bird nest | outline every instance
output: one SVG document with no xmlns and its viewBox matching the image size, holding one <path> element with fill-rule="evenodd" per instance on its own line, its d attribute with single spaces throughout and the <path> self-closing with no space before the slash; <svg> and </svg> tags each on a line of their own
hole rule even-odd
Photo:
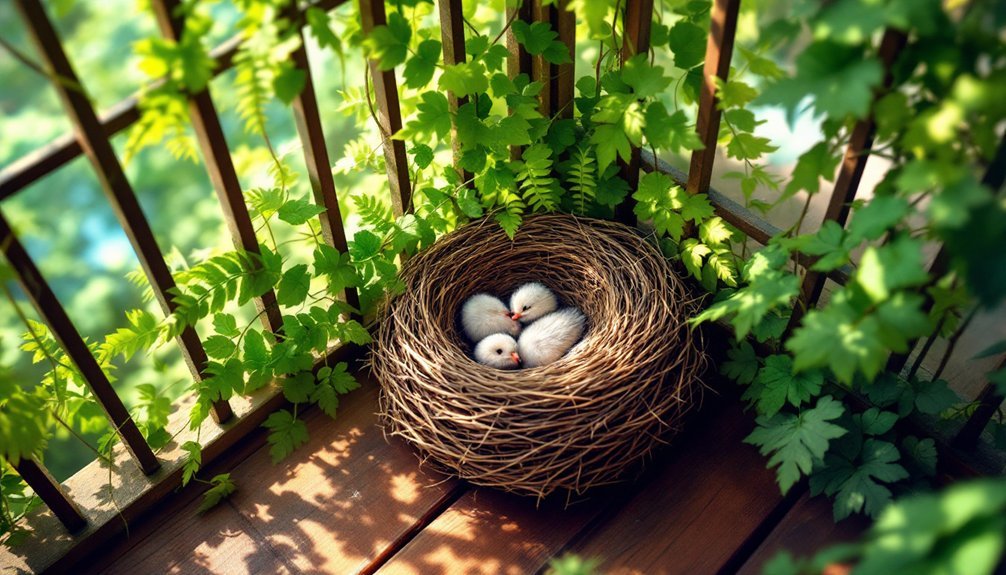
<svg viewBox="0 0 1006 575">
<path fill-rule="evenodd" d="M 404 438 L 440 469 L 473 483 L 543 497 L 556 490 L 579 494 L 589 488 L 613 482 L 678 430 L 684 414 L 696 401 L 705 360 L 697 337 L 684 322 L 695 310 L 695 299 L 661 254 L 637 230 L 617 223 L 558 214 L 528 217 L 511 241 L 493 221 L 481 220 L 459 228 L 407 262 L 402 269 L 405 292 L 383 308 L 370 362 L 382 389 L 380 404 L 386 432 Z M 464 299 L 479 291 L 504 296 L 529 280 L 542 282 L 558 294 L 564 304 L 578 307 L 589 318 L 586 334 L 562 359 L 538 368 L 504 371 L 475 363 L 457 318 Z"/>
</svg>

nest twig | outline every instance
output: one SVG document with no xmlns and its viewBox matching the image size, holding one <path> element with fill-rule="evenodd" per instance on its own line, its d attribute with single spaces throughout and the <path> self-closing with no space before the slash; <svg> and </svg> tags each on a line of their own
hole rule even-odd
<svg viewBox="0 0 1006 575">
<path fill-rule="evenodd" d="M 613 222 L 558 215 L 528 217 L 512 241 L 492 221 L 482 220 L 457 229 L 406 263 L 401 275 L 407 290 L 384 308 L 370 361 L 382 388 L 380 407 L 387 432 L 405 439 L 442 470 L 477 484 L 543 497 L 556 490 L 580 494 L 588 488 L 617 481 L 623 472 L 676 432 L 686 411 L 696 403 L 700 376 L 706 362 L 700 343 L 685 322 L 696 306 L 685 285 L 662 256 L 637 230 Z M 476 292 L 488 292 L 504 297 L 526 281 L 541 281 L 555 291 L 566 304 L 580 308 L 589 319 L 585 336 L 564 358 L 540 368 L 503 371 L 475 363 L 457 317 L 463 300 Z"/>
</svg>

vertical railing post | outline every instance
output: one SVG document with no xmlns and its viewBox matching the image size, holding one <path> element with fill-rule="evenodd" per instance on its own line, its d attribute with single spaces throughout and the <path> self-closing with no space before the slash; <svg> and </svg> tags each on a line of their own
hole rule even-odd
<svg viewBox="0 0 1006 575">
<path fill-rule="evenodd" d="M 438 4 L 441 27 L 441 34 L 444 60 L 444 64 L 448 66 L 456 65 L 466 61 L 466 55 L 462 5 L 462 0 L 438 0 Z M 461 149 L 461 143 L 458 138 L 456 124 L 451 122 L 451 140 L 455 169 L 463 182 L 470 188 L 474 188 L 473 175 L 460 167 Z M 447 96 L 451 112 L 455 112 L 461 106 L 467 104 L 467 97 L 458 97 L 452 92 L 448 92 Z"/>
<path fill-rule="evenodd" d="M 385 154 L 387 172 L 391 191 L 392 208 L 395 215 L 399 216 L 412 211 L 411 187 L 405 145 L 403 141 L 391 137 L 403 128 L 397 83 L 394 70 L 381 71 L 377 60 L 368 58 L 368 63 L 376 101 L 377 117 Z M 363 34 L 369 35 L 373 29 L 386 24 L 384 0 L 359 0 Z"/>
<path fill-rule="evenodd" d="M 551 14 L 553 27 L 558 34 L 558 39 L 566 46 L 570 60 L 568 64 L 553 65 L 551 77 L 552 88 L 550 92 L 553 100 L 552 108 L 559 118 L 574 118 L 574 112 L 575 61 L 576 27 L 575 13 L 567 9 L 571 0 L 557 0 Z"/>
<path fill-rule="evenodd" d="M 689 194 L 705 193 L 709 189 L 716 152 L 721 116 L 716 93 L 716 80 L 727 81 L 729 73 L 740 5 L 740 0 L 715 0 L 712 7 L 710 29 L 707 42 L 703 73 L 703 81 L 700 94 L 696 130 L 704 148 L 692 152 L 686 189 Z"/>
<path fill-rule="evenodd" d="M 226 222 L 235 245 L 239 249 L 255 254 L 261 253 L 259 244 L 220 122 L 207 86 L 199 92 L 189 95 L 189 105 L 190 117 L 211 182 L 219 198 Z M 178 11 L 179 0 L 149 0 L 162 33 L 168 39 L 179 42 L 184 30 L 184 24 Z M 254 301 L 263 325 L 275 334 L 281 332 L 283 321 L 274 291 L 270 290 Z"/>
<path fill-rule="evenodd" d="M 858 187 L 866 166 L 875 131 L 875 122 L 871 111 L 867 117 L 857 122 L 854 128 L 841 165 L 840 170 L 825 213 L 824 221 L 834 221 L 844 226 L 848 217 L 851 205 L 856 196 Z M 786 329 L 786 333 L 791 333 L 799 323 L 806 311 L 815 306 L 822 292 L 826 279 L 825 274 L 808 269 L 801 285 L 799 300 L 793 309 L 792 314 Z M 907 40 L 903 32 L 888 28 L 885 32 L 878 52 L 885 71 L 885 76 L 882 87 L 874 93 L 874 102 L 886 92 L 893 82 L 891 67 Z"/>
<path fill-rule="evenodd" d="M 79 140 L 97 175 L 98 179 L 134 249 L 151 285 L 153 292 L 165 315 L 169 315 L 177 308 L 170 296 L 175 287 L 175 283 L 137 198 L 100 123 L 83 85 L 71 65 L 55 31 L 38 0 L 18 0 L 18 5 L 24 15 L 28 30 L 51 73 L 56 77 L 53 83 L 68 115 L 73 123 Z M 183 356 L 194 378 L 201 381 L 208 359 L 194 327 L 189 325 L 177 336 Z M 213 418 L 219 422 L 226 421 L 233 414 L 227 401 L 216 401 L 213 406 Z"/>
<path fill-rule="evenodd" d="M 160 464 L 89 348 L 68 317 L 64 309 L 19 241 L 4 216 L 0 212 L 0 246 L 8 262 L 13 269 L 23 290 L 57 341 L 78 370 L 123 442 L 145 474 L 151 474 L 159 468 Z"/>
<path fill-rule="evenodd" d="M 67 496 L 62 487 L 49 473 L 45 467 L 41 465 L 32 457 L 25 458 L 23 457 L 13 466 L 18 473 L 33 490 L 71 534 L 79 531 L 87 525 L 87 521 L 76 504 Z"/>
<path fill-rule="evenodd" d="M 347 240 L 321 121 L 317 99 L 300 21 L 300 13 L 296 2 L 291 2 L 288 11 L 292 23 L 300 40 L 300 45 L 292 54 L 293 63 L 305 74 L 305 84 L 303 90 L 295 98 L 292 104 L 292 108 L 296 126 L 304 151 L 307 170 L 315 202 L 326 210 L 319 216 L 324 242 L 342 252 L 348 251 Z M 359 298 L 355 287 L 346 287 L 345 292 L 346 302 L 355 308 L 359 308 Z"/>
<path fill-rule="evenodd" d="M 531 56 L 517 40 L 511 24 L 506 30 L 506 45 L 508 50 L 507 71 L 509 78 L 513 79 L 522 74 L 526 74 L 529 78 L 533 79 L 532 70 L 532 61 Z M 521 0 L 518 5 L 513 6 L 508 2 L 506 6 L 506 12 L 507 23 L 518 20 L 530 23 L 532 19 L 532 6 L 533 0 Z M 512 160 L 519 160 L 523 149 L 519 146 L 510 146 L 510 155 Z"/>
</svg>

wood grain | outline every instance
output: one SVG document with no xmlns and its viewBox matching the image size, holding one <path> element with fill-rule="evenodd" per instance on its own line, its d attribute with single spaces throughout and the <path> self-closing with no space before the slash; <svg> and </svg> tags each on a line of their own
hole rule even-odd
<svg viewBox="0 0 1006 575">
<path fill-rule="evenodd" d="M 716 573 L 725 566 L 782 501 L 773 473 L 765 469 L 765 462 L 755 448 L 741 442 L 753 426 L 750 417 L 743 415 L 735 404 L 712 418 L 701 422 L 701 430 L 692 441 L 663 461 L 653 479 L 614 514 L 591 530 L 572 546 L 573 551 L 587 557 L 599 557 L 602 561 L 600 571 L 609 575 L 691 573 Z"/>
<path fill-rule="evenodd" d="M 853 516 L 837 524 L 833 520 L 832 504 L 828 499 L 821 497 L 812 498 L 805 494 L 794 507 L 772 531 L 767 539 L 741 568 L 738 573 L 745 575 L 755 575 L 760 574 L 765 563 L 770 560 L 780 551 L 784 549 L 797 556 L 808 556 L 830 545 L 855 540 L 869 526 L 869 521 L 862 516 Z"/>
</svg>

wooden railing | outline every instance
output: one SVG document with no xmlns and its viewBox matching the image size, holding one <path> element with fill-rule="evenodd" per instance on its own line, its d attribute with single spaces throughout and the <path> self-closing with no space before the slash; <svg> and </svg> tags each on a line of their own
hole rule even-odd
<svg viewBox="0 0 1006 575">
<path fill-rule="evenodd" d="M 39 0 L 15 0 L 28 30 L 53 77 L 65 80 L 52 82 L 76 131 L 8 166 L 0 175 L 0 200 L 8 198 L 83 154 L 87 155 L 112 207 L 128 236 L 165 314 L 175 308 L 169 294 L 175 283 L 109 139 L 138 120 L 138 98 L 124 99 L 102 118 L 96 114 Z M 693 153 L 688 175 L 674 169 L 645 150 L 633 149 L 630 161 L 622 163 L 622 176 L 634 187 L 641 170 L 663 170 L 691 193 L 707 193 L 720 216 L 758 242 L 765 243 L 780 230 L 710 187 L 720 120 L 714 78 L 727 79 L 741 0 L 714 0 L 696 130 L 705 148 Z M 0 212 L 0 243 L 26 294 L 69 357 L 74 362 L 143 474 L 155 474 L 161 466 L 62 306 Z M 254 253 L 260 248 L 209 88 L 189 95 L 189 110 L 203 159 L 236 247 Z M 343 252 L 348 248 L 307 54 L 302 41 L 292 60 L 305 74 L 305 87 L 293 103 L 293 116 L 303 148 L 315 201 L 326 210 L 319 216 L 324 241 Z M 397 216 L 412 210 L 412 195 L 404 143 L 389 137 L 403 127 L 395 71 L 382 71 L 371 60 L 369 79 L 373 84 L 394 212 Z M 554 65 L 525 53 L 512 36 L 507 37 L 510 76 L 523 73 L 543 83 L 541 112 L 572 117 L 573 64 Z M 866 164 L 875 129 L 872 117 L 855 125 L 824 219 L 844 225 Z M 16 465 L 18 471 L 69 532 L 109 533 L 84 515 L 39 462 L 28 457 Z M 271 396 L 251 402 L 236 425 L 232 407 L 225 400 L 214 403 L 213 418 L 223 428 L 206 448 L 204 463 L 223 452 L 283 401 L 273 389 Z M 549 6 L 529 0 L 519 8 L 508 8 L 507 17 L 550 22 L 572 54 L 575 43 L 575 24 L 564 0 Z M 623 60 L 648 49 L 653 0 L 625 0 Z M 445 63 L 452 64 L 466 60 L 460 0 L 439 0 Z M 959 448 L 972 447 L 1003 400 L 988 383 L 979 395 L 979 405 L 952 443 Z M 848 278 L 848 271 L 840 270 L 824 275 L 807 270 L 788 330 L 798 325 L 805 310 L 817 305 L 826 277 L 843 284 Z M 180 469 L 176 465 L 156 476 L 142 494 L 127 502 L 128 516 L 134 516 L 180 482 Z M 177 339 L 194 378 L 203 378 L 208 358 L 194 329 L 188 328 Z M 178 0 L 150 0 L 163 36 L 177 41 L 185 23 L 177 15 Z M 265 329 L 280 331 L 284 322 L 271 290 L 256 301 Z M 359 0 L 364 34 L 386 21 L 384 0 Z M 903 34 L 888 29 L 878 51 L 887 70 L 905 43 Z M 213 51 L 218 74 L 230 68 L 240 39 L 234 37 Z M 1002 186 L 1006 170 L 1006 146 L 1002 146 L 984 181 L 995 190 Z M 941 251 L 932 268 L 937 275 L 946 273 L 947 256 Z M 328 11 L 341 5 L 343 0 L 319 0 L 311 5 Z M 898 371 L 905 366 L 907 355 L 891 357 L 888 367 Z M 359 302 L 356 292 L 348 287 L 344 297 L 355 306 Z M 618 213 L 623 220 L 633 219 L 630 205 Z M 451 95 L 452 106 L 465 103 Z M 289 14 L 297 21 L 296 5 Z M 798 261 L 806 270 L 812 262 Z"/>
</svg>

